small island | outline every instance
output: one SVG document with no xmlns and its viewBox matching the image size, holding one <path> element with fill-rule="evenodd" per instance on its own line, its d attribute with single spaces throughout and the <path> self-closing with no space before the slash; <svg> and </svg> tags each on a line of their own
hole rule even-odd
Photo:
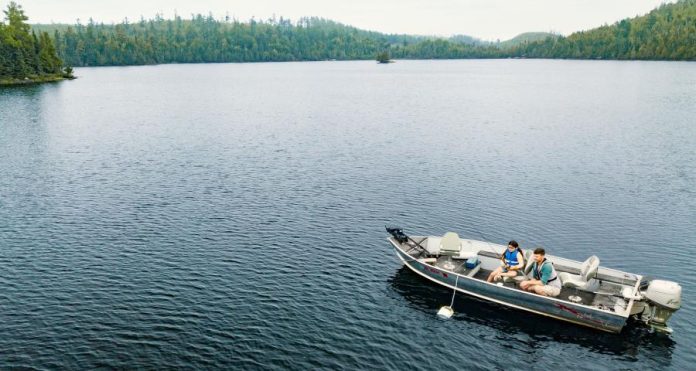
<svg viewBox="0 0 696 371">
<path fill-rule="evenodd" d="M 378 63 L 383 64 L 394 63 L 394 61 L 390 59 L 390 56 L 388 52 L 387 51 L 383 51 L 383 52 L 377 54 L 377 55 L 376 59 Z"/>
<path fill-rule="evenodd" d="M 73 70 L 70 66 L 63 66 L 63 61 L 58 57 L 54 43 L 48 32 L 34 33 L 26 22 L 28 18 L 19 4 L 11 1 L 5 12 L 5 22 L 0 22 L 0 85 L 12 85 L 59 81 L 67 79 L 74 79 Z"/>
</svg>

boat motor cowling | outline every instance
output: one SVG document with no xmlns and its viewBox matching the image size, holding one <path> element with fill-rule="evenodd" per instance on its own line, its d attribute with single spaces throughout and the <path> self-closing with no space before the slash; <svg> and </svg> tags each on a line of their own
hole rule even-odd
<svg viewBox="0 0 696 371">
<path fill-rule="evenodd" d="M 647 289 L 644 294 L 647 299 L 656 304 L 675 311 L 681 307 L 681 295 L 682 289 L 680 285 L 672 281 L 660 280 L 652 280 L 649 284 Z"/>
<path fill-rule="evenodd" d="M 666 326 L 666 323 L 673 313 L 681 307 L 681 297 L 682 289 L 680 285 L 672 281 L 660 280 L 651 280 L 647 288 L 642 294 L 648 303 L 647 307 L 643 314 L 643 319 L 652 324 L 659 326 Z"/>
</svg>

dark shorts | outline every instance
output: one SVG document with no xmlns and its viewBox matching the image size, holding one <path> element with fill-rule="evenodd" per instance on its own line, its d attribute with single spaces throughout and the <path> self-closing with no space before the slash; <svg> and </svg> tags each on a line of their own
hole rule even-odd
<svg viewBox="0 0 696 371">
<path fill-rule="evenodd" d="M 502 271 L 503 273 L 514 272 L 515 274 L 516 276 L 518 271 L 516 270 L 508 270 L 507 268 L 503 267 Z"/>
</svg>

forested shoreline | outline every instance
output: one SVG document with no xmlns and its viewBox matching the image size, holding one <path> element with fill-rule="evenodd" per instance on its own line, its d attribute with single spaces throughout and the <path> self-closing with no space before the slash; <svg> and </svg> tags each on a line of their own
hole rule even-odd
<svg viewBox="0 0 696 371">
<path fill-rule="evenodd" d="M 696 60 L 696 0 L 682 0 L 672 4 L 664 4 L 647 14 L 588 31 L 575 33 L 567 37 L 538 34 L 536 38 L 520 42 L 486 43 L 465 35 L 443 38 L 403 35 L 391 35 L 362 30 L 321 18 L 303 18 L 295 22 L 283 18 L 242 22 L 228 18 L 217 20 L 213 16 L 193 15 L 190 20 L 176 16 L 172 21 L 157 17 L 132 23 L 126 21 L 113 25 L 98 24 L 90 20 L 86 25 L 42 25 L 35 28 L 45 31 L 51 31 L 60 57 L 70 65 L 79 66 L 130 65 L 172 63 L 347 60 L 373 59 L 385 51 L 394 59 L 523 58 L 630 59 L 663 60 Z"/>
<path fill-rule="evenodd" d="M 62 60 L 58 56 L 52 39 L 47 32 L 38 32 L 32 31 L 30 25 L 25 22 L 29 19 L 18 4 L 11 2 L 4 11 L 6 23 L 0 21 L 0 85 L 55 81 L 73 77 L 71 68 L 64 69 Z"/>
<path fill-rule="evenodd" d="M 59 24 L 29 26 L 21 7 L 12 2 L 5 13 L 7 23 L 0 23 L 0 80 L 29 81 L 64 76 L 63 66 L 108 66 L 174 63 L 247 62 L 338 60 L 368 60 L 386 52 L 393 59 L 530 58 L 605 59 L 674 60 L 696 61 L 696 0 L 682 0 L 672 4 L 664 4 L 647 14 L 590 30 L 564 36 L 539 33 L 503 42 L 485 42 L 463 35 L 446 38 L 405 35 L 391 35 L 368 31 L 319 18 L 302 18 L 294 22 L 286 19 L 251 20 L 244 22 L 228 18 L 216 19 L 211 15 L 193 15 L 189 20 L 178 16 L 169 20 L 158 16 L 153 19 L 115 24 L 97 23 L 91 20 L 86 24 L 67 25 Z"/>
<path fill-rule="evenodd" d="M 321 18 L 303 18 L 294 22 L 282 18 L 256 21 L 217 20 L 212 16 L 195 15 L 189 20 L 177 16 L 172 20 L 166 20 L 160 17 L 150 20 L 141 20 L 135 23 L 125 22 L 114 25 L 99 24 L 92 21 L 74 26 L 58 25 L 39 25 L 34 28 L 52 33 L 59 54 L 69 65 L 80 66 L 134 65 L 171 63 L 267 62 L 280 61 L 353 60 L 374 59 L 378 53 L 387 50 L 393 58 L 494 58 L 499 50 L 494 45 L 470 44 L 437 38 L 406 35 L 388 35 L 359 29 Z"/>
<path fill-rule="evenodd" d="M 508 56 L 534 58 L 599 59 L 632 60 L 673 60 L 696 61 L 696 0 L 682 0 L 671 4 L 664 4 L 643 16 L 622 20 L 612 25 L 607 25 L 590 30 L 573 33 L 567 37 L 547 38 L 541 41 L 514 46 L 508 50 Z"/>
</svg>

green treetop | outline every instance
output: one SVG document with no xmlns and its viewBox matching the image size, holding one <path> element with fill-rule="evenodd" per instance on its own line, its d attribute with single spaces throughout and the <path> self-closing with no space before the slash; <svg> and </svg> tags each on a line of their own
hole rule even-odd
<svg viewBox="0 0 696 371">
<path fill-rule="evenodd" d="M 6 10 L 4 10 L 5 22 L 0 22 L 0 81 L 12 81 L 16 80 L 27 81 L 41 81 L 53 76 L 59 76 L 61 72 L 62 62 L 58 56 L 53 40 L 45 31 L 38 34 L 32 31 L 30 25 L 26 23 L 28 19 L 21 6 L 14 2 L 10 2 Z"/>
</svg>

